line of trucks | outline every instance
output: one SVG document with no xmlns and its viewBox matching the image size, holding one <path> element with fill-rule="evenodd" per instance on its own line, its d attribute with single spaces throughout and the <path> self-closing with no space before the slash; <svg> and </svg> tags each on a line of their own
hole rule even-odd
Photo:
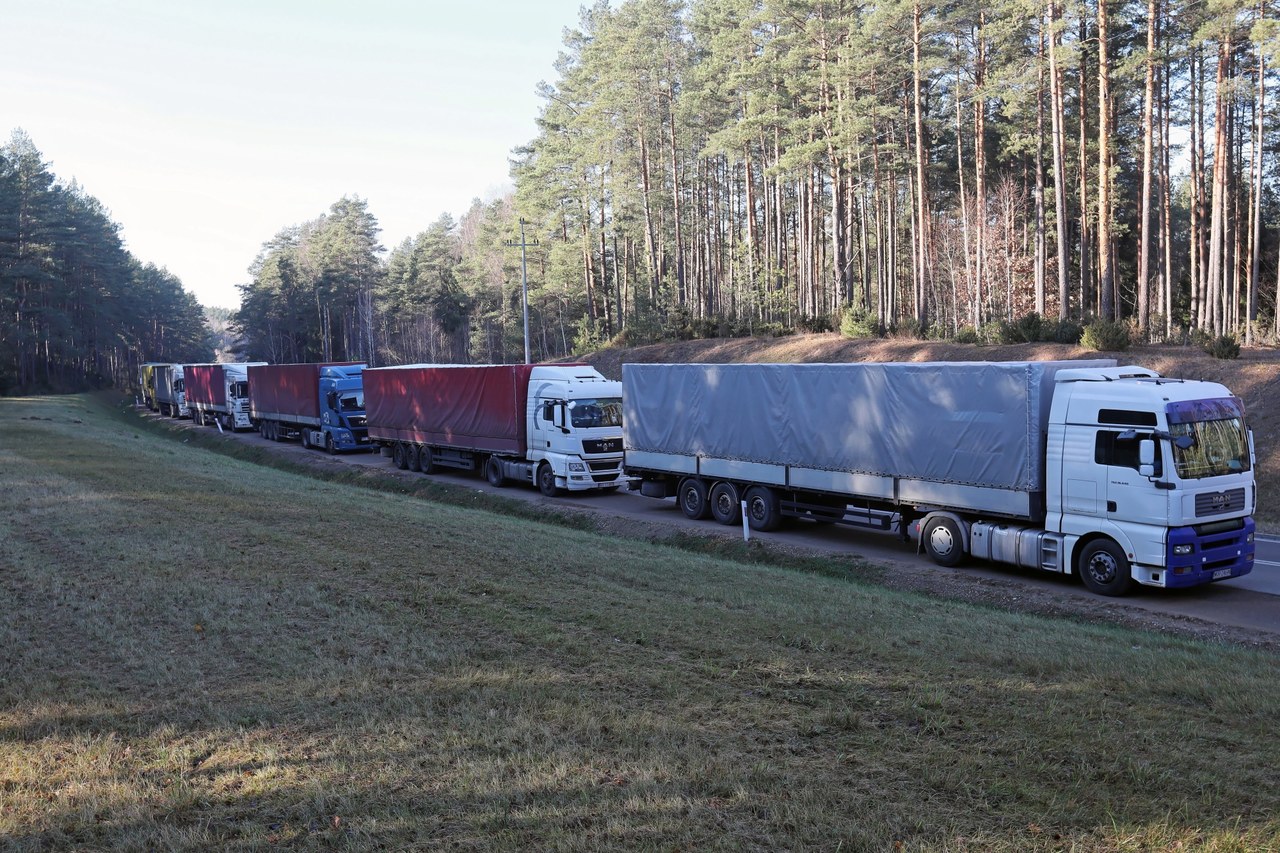
<svg viewBox="0 0 1280 853">
<path fill-rule="evenodd" d="M 674 499 L 685 516 L 768 532 L 793 519 L 898 532 L 941 566 L 955 566 L 967 557 L 1076 576 L 1095 594 L 1123 595 L 1136 584 L 1179 589 L 1241 576 L 1254 568 L 1255 452 L 1242 401 L 1219 383 L 1165 378 L 1152 371 L 1106 360 L 1056 362 L 825 364 L 625 364 L 620 383 L 585 365 L 414 365 L 374 368 L 361 364 L 144 365 L 140 374 L 145 402 L 154 410 L 232 429 L 256 428 L 266 439 L 291 439 L 332 452 L 379 449 L 399 467 L 429 474 L 446 467 L 480 473 L 491 483 L 528 482 L 548 495 L 629 488 L 651 498 Z"/>
</svg>

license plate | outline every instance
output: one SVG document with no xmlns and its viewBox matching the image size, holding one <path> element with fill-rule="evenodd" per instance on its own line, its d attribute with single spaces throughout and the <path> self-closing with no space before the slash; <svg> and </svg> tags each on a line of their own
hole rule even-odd
<svg viewBox="0 0 1280 853">
<path fill-rule="evenodd" d="M 1228 578 L 1232 576 L 1232 570 L 1228 568 L 1226 569 L 1221 569 L 1213 571 L 1213 579 L 1217 579 Z"/>
</svg>

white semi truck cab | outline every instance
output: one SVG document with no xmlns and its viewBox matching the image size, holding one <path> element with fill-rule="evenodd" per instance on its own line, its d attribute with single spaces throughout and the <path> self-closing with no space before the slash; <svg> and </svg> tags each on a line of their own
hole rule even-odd
<svg viewBox="0 0 1280 853">
<path fill-rule="evenodd" d="M 964 550 L 980 558 L 1055 571 L 1078 573 L 1086 586 L 1100 594 L 1119 595 L 1134 583 L 1159 587 L 1186 587 L 1247 574 L 1253 569 L 1256 495 L 1252 434 L 1247 430 L 1243 403 L 1222 385 L 1211 382 L 1162 378 L 1156 372 L 1136 367 L 1064 369 L 1056 372 L 1046 439 L 1044 525 L 1033 527 L 941 509 L 927 513 L 914 524 L 923 547 L 937 563 L 953 564 Z"/>
<path fill-rule="evenodd" d="M 525 480 L 533 479 L 544 494 L 551 495 L 561 489 L 573 492 L 622 486 L 627 481 L 622 476 L 622 391 L 620 382 L 607 379 L 590 367 L 535 366 L 530 374 L 527 417 L 528 451 L 525 467 L 506 475 Z"/>
</svg>

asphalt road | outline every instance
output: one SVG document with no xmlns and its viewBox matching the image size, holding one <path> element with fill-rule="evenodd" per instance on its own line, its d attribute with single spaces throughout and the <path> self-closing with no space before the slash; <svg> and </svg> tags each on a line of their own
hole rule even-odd
<svg viewBox="0 0 1280 853">
<path fill-rule="evenodd" d="M 1215 624 L 1280 636 L 1280 538 L 1268 536 L 1258 538 L 1255 567 L 1251 575 L 1185 590 L 1167 590 L 1139 587 L 1126 597 L 1107 600 L 1115 606 L 1206 621 Z M 941 568 L 917 553 L 915 543 L 903 543 L 898 536 L 835 525 L 816 525 L 800 522 L 773 533 L 750 532 L 753 538 L 790 542 L 813 550 L 849 554 L 905 571 L 964 573 L 1020 585 L 1061 597 L 1079 597 L 1097 602 L 1098 597 L 1083 589 L 1074 578 L 971 560 L 955 568 Z M 599 512 L 711 534 L 741 536 L 740 528 L 726 528 L 709 521 L 690 521 L 680 512 L 673 499 L 655 500 L 629 491 L 548 498 L 531 486 L 512 484 L 497 490 L 480 476 L 462 472 L 447 472 L 431 475 L 440 480 L 523 500 Z M 383 467 L 400 475 L 389 458 L 376 453 L 341 454 L 330 457 L 320 451 L 305 450 L 296 442 L 268 442 L 253 432 L 234 433 L 234 439 L 262 445 L 280 453 L 324 459 L 337 464 Z M 180 422 L 196 430 L 189 420 Z"/>
</svg>

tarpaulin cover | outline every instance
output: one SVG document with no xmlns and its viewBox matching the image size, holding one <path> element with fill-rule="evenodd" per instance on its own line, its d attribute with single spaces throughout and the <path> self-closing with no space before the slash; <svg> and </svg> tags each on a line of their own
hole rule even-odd
<svg viewBox="0 0 1280 853">
<path fill-rule="evenodd" d="M 523 455 L 526 451 L 527 435 L 526 409 L 531 365 L 473 366 L 411 365 L 396 367 L 369 369 L 364 372 L 364 388 L 370 437 L 382 440 L 399 440 L 463 449 Z"/>
<path fill-rule="evenodd" d="M 184 388 L 188 405 L 195 404 L 205 406 L 213 405 L 226 406 L 226 391 L 222 364 L 196 364 L 184 366 Z"/>
<path fill-rule="evenodd" d="M 625 450 L 708 457 L 1019 490 L 1040 490 L 1044 483 L 1044 450 L 1054 374 L 1061 369 L 1115 365 L 1109 361 L 985 363 L 911 363 L 679 365 L 624 364 L 623 368 Z"/>
<path fill-rule="evenodd" d="M 268 413 L 315 419 L 320 417 L 319 386 L 320 371 L 325 367 L 349 366 L 360 362 L 326 362 L 312 363 L 261 365 L 251 365 L 247 368 L 251 417 L 258 417 L 263 413 Z"/>
<path fill-rule="evenodd" d="M 154 369 L 154 389 L 156 401 L 164 403 L 177 403 L 177 397 L 173 387 L 176 377 L 182 373 L 182 366 L 174 364 L 157 364 Z"/>
</svg>

